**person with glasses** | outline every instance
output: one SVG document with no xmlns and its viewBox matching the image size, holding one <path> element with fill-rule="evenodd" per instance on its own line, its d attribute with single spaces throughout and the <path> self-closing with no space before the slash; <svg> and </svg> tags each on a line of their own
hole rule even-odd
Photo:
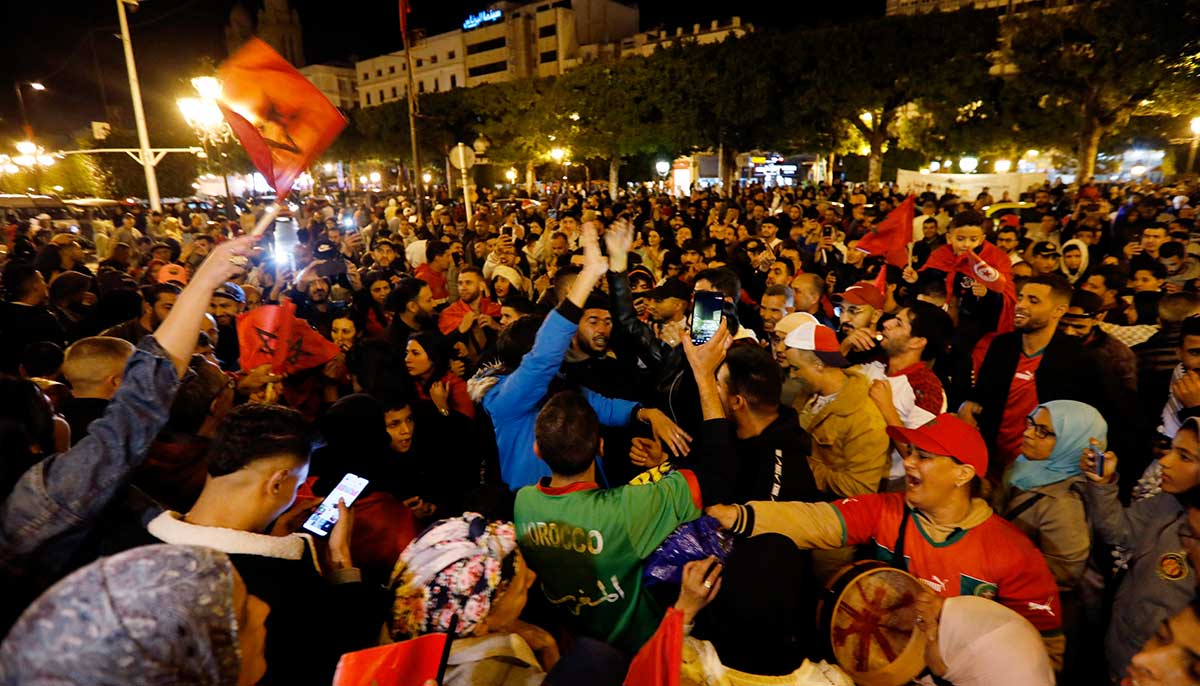
<svg viewBox="0 0 1200 686">
<path fill-rule="evenodd" d="M 1125 677 L 1131 660 L 1165 621 L 1185 608 L 1194 596 L 1196 585 L 1196 570 L 1188 556 L 1195 542 L 1184 537 L 1188 516 L 1184 503 L 1193 502 L 1200 490 L 1200 418 L 1191 417 L 1185 420 L 1173 439 L 1171 449 L 1161 460 L 1161 493 L 1123 507 L 1118 499 L 1117 456 L 1109 450 L 1099 461 L 1092 448 L 1101 448 L 1097 440 L 1081 453 L 1080 467 L 1088 482 L 1085 492 L 1087 508 L 1097 540 L 1102 543 L 1126 548 L 1129 555 L 1128 571 L 1117 589 L 1105 645 L 1110 677 L 1116 683 Z"/>
</svg>

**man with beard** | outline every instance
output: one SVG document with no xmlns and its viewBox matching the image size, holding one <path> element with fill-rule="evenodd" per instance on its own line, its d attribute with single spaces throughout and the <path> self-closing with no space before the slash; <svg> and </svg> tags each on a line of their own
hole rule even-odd
<svg viewBox="0 0 1200 686">
<path fill-rule="evenodd" d="M 174 305 L 181 291 L 180 287 L 171 283 L 162 283 L 143 288 L 141 292 L 143 299 L 141 316 L 105 330 L 99 335 L 121 339 L 136 345 L 146 336 L 151 334 L 164 321 Z"/>
<path fill-rule="evenodd" d="M 849 287 L 841 294 L 834 297 L 835 302 L 840 302 L 841 308 L 838 331 L 841 351 L 852 364 L 860 364 L 878 358 L 878 348 L 876 338 L 876 327 L 884 311 L 885 297 L 871 281 L 861 281 Z"/>
<path fill-rule="evenodd" d="M 498 320 L 501 316 L 500 306 L 484 295 L 484 276 L 481 269 L 471 266 L 465 266 L 459 272 L 457 280 L 459 299 L 443 310 L 439 317 L 438 328 L 458 348 L 460 343 L 466 346 L 466 355 L 459 349 L 459 357 L 470 357 L 473 361 L 489 344 L 489 332 L 498 332 L 501 328 Z"/>
<path fill-rule="evenodd" d="M 209 313 L 217 319 L 219 338 L 215 353 L 221 361 L 221 368 L 226 371 L 240 371 L 240 349 L 236 325 L 237 315 L 243 311 L 246 300 L 244 292 L 241 287 L 232 282 L 226 282 L 215 290 L 209 306 Z"/>
<path fill-rule="evenodd" d="M 297 317 L 304 320 L 326 338 L 330 338 L 333 319 L 339 318 L 344 310 L 344 305 L 330 300 L 330 285 L 324 277 L 315 276 L 307 282 L 301 298 L 297 298 L 298 302 L 296 312 Z"/>
<path fill-rule="evenodd" d="M 403 263 L 397 259 L 399 255 L 394 244 L 390 239 L 384 238 L 374 242 L 371 254 L 373 262 L 372 267 L 377 270 L 381 270 L 388 274 L 391 280 L 396 281 L 400 279 L 404 273 Z"/>
<path fill-rule="evenodd" d="M 959 417 L 979 429 L 995 458 L 990 464 L 989 478 L 999 481 L 1005 470 L 1020 452 L 1027 418 L 1040 403 L 1064 398 L 1089 404 L 1108 417 L 1112 403 L 1092 355 L 1073 337 L 1056 334 L 1059 322 L 1068 309 L 1072 292 L 1070 283 L 1060 274 L 1031 277 L 1021 288 L 1015 308 L 1014 331 L 997 336 L 989 347 L 968 400 L 958 408 Z"/>
<path fill-rule="evenodd" d="M 401 351 L 405 350 L 409 336 L 414 333 L 430 329 L 435 326 L 434 303 L 431 289 L 428 284 L 418 278 L 404 278 L 394 287 L 387 299 L 387 307 L 394 315 L 388 329 L 387 338 L 391 344 Z"/>
<path fill-rule="evenodd" d="M 772 339 L 776 324 L 785 316 L 791 313 L 794 307 L 794 298 L 792 290 L 787 285 L 771 285 L 766 288 L 759 304 L 759 312 L 763 325 L 763 341 L 768 342 Z"/>
</svg>

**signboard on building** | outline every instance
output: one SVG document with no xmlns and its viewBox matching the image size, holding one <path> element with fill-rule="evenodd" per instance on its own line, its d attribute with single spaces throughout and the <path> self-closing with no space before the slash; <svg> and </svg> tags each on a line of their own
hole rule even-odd
<svg viewBox="0 0 1200 686">
<path fill-rule="evenodd" d="M 503 16 L 503 12 L 498 9 L 485 10 L 469 16 L 462 24 L 463 30 L 471 30 L 483 25 L 497 22 L 501 20 Z"/>
</svg>

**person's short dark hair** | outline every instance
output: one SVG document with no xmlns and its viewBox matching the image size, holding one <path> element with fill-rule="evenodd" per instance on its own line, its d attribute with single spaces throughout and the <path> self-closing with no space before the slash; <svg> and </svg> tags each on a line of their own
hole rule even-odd
<svg viewBox="0 0 1200 686">
<path fill-rule="evenodd" d="M 781 296 L 785 298 L 786 306 L 790 307 L 794 305 L 794 291 L 788 286 L 780 284 L 774 284 L 767 287 L 764 291 L 763 296 Z"/>
<path fill-rule="evenodd" d="M 741 291 L 740 279 L 733 270 L 725 267 L 716 268 L 703 270 L 696 275 L 693 283 L 703 280 L 708 281 L 714 288 L 732 301 L 737 302 Z"/>
<path fill-rule="evenodd" d="M 938 222 L 935 217 L 927 217 L 922 223 L 923 228 L 931 223 L 936 226 Z"/>
<path fill-rule="evenodd" d="M 541 324 L 536 318 L 524 317 L 502 329 L 497 339 L 496 350 L 497 355 L 505 369 L 513 372 L 520 364 L 521 360 L 532 348 Z"/>
<path fill-rule="evenodd" d="M 1160 258 L 1184 258 L 1186 254 L 1185 245 L 1174 241 L 1169 241 L 1162 244 L 1159 249 L 1159 254 Z"/>
<path fill-rule="evenodd" d="M 1157 312 L 1159 321 L 1164 324 L 1177 324 L 1192 316 L 1200 306 L 1200 294 L 1186 291 L 1164 294 L 1157 303 Z"/>
<path fill-rule="evenodd" d="M 431 262 L 438 257 L 445 253 L 449 250 L 449 246 L 441 241 L 427 240 L 426 242 L 425 251 L 426 261 Z"/>
<path fill-rule="evenodd" d="M 34 266 L 28 263 L 15 261 L 11 261 L 5 265 L 1 278 L 4 288 L 6 299 L 11 302 L 27 296 L 33 290 L 38 272 Z"/>
<path fill-rule="evenodd" d="M 1165 266 L 1160 261 L 1148 257 L 1143 260 L 1132 260 L 1130 266 L 1130 274 L 1135 276 L 1138 271 L 1148 271 L 1155 279 L 1162 280 L 1166 279 L 1168 274 Z"/>
<path fill-rule="evenodd" d="M 930 303 L 918 300 L 909 305 L 909 309 L 912 316 L 911 323 L 912 336 L 926 339 L 926 346 L 921 355 L 921 359 L 926 361 L 936 359 L 947 351 L 954 329 L 953 322 L 948 314 L 942 309 Z"/>
<path fill-rule="evenodd" d="M 210 413 L 211 406 L 229 382 L 229 377 L 222 372 L 219 367 L 202 356 L 194 355 L 189 362 L 189 372 L 181 381 L 170 409 L 167 427 L 174 431 L 185 434 L 196 434 Z"/>
<path fill-rule="evenodd" d="M 1120 290 L 1124 285 L 1126 280 L 1126 276 L 1120 268 L 1110 265 L 1100 265 L 1088 271 L 1084 278 L 1085 281 L 1093 276 L 1098 276 L 1102 278 L 1104 283 L 1104 287 L 1109 290 Z"/>
<path fill-rule="evenodd" d="M 413 407 L 416 399 L 412 394 L 403 392 L 390 392 L 382 395 L 378 401 L 382 410 L 384 413 L 401 410 L 407 408 Z"/>
<path fill-rule="evenodd" d="M 393 288 L 386 299 L 386 309 L 394 313 L 403 313 L 406 309 L 408 304 L 418 298 L 422 288 L 428 285 L 424 280 L 408 277 L 401 279 Z"/>
<path fill-rule="evenodd" d="M 478 267 L 471 265 L 464 265 L 458 269 L 458 276 L 465 274 L 472 274 L 478 277 L 483 282 L 485 278 L 483 271 Z"/>
<path fill-rule="evenodd" d="M 206 234 L 199 234 L 194 237 L 192 241 L 194 243 L 201 242 L 205 242 L 211 245 L 215 245 L 214 239 L 210 236 Z"/>
<path fill-rule="evenodd" d="M 996 234 L 997 238 L 1002 234 L 1008 233 L 1012 233 L 1015 239 L 1019 239 L 1021 234 L 1020 230 L 1016 227 L 1005 225 L 1000 227 L 996 230 Z"/>
<path fill-rule="evenodd" d="M 231 474 L 259 459 L 283 455 L 293 456 L 302 461 L 307 461 L 311 448 L 310 425 L 301 413 L 293 409 L 274 404 L 252 403 L 235 408 L 225 419 L 213 440 L 208 455 L 208 473 L 215 478 Z"/>
<path fill-rule="evenodd" d="M 585 311 L 596 309 L 610 311 L 610 302 L 608 297 L 602 292 L 592 292 L 586 299 L 582 309 Z"/>
<path fill-rule="evenodd" d="M 795 264 L 789 259 L 783 259 L 777 257 L 775 262 L 783 264 L 788 276 L 794 276 L 796 272 Z"/>
<path fill-rule="evenodd" d="M 1051 297 L 1059 301 L 1065 305 L 1069 303 L 1073 291 L 1072 286 L 1068 279 L 1064 275 L 1057 273 L 1052 273 L 1048 274 L 1038 275 L 1033 276 L 1026 280 L 1025 285 L 1031 284 L 1044 285 L 1050 287 Z"/>
<path fill-rule="evenodd" d="M 42 377 L 49 378 L 54 376 L 60 371 L 65 359 L 65 351 L 60 345 L 47 341 L 38 341 L 28 344 L 22 354 L 21 363 L 26 375 L 30 377 Z"/>
<path fill-rule="evenodd" d="M 573 391 L 564 391 L 555 395 L 542 407 L 537 416 L 534 429 L 538 454 L 554 474 L 569 477 L 583 473 L 592 464 L 599 449 L 600 436 L 598 416 L 583 396 Z"/>
<path fill-rule="evenodd" d="M 772 354 L 765 349 L 757 346 L 734 346 L 728 351 L 724 363 L 728 371 L 728 395 L 741 395 L 755 412 L 765 412 L 778 406 L 782 391 L 782 371 Z"/>
<path fill-rule="evenodd" d="M 1194 315 L 1184 319 L 1180 335 L 1181 345 L 1183 338 L 1190 336 L 1200 336 L 1200 315 Z"/>
<path fill-rule="evenodd" d="M 1166 235 L 1168 231 L 1166 225 L 1159 223 L 1154 223 L 1144 227 L 1138 235 L 1144 235 L 1145 231 L 1150 230 L 1160 230 L 1164 232 L 1164 235 Z"/>
<path fill-rule="evenodd" d="M 505 299 L 502 306 L 511 308 L 517 312 L 522 317 L 534 314 L 537 310 L 536 305 L 529 299 L 522 295 L 517 295 Z"/>
<path fill-rule="evenodd" d="M 949 226 L 951 230 L 957 228 L 969 226 L 976 227 L 982 226 L 985 220 L 983 214 L 977 211 L 968 209 L 954 215 Z"/>
<path fill-rule="evenodd" d="M 170 293 L 179 296 L 182 292 L 182 288 L 173 283 L 159 283 L 149 286 L 145 286 L 140 289 L 143 298 L 146 303 L 152 306 L 156 304 L 163 294 Z"/>
<path fill-rule="evenodd" d="M 1079 308 L 1088 316 L 1093 316 L 1100 312 L 1103 306 L 1102 299 L 1099 295 L 1081 288 L 1077 287 L 1072 294 L 1069 306 L 1071 308 Z"/>
</svg>

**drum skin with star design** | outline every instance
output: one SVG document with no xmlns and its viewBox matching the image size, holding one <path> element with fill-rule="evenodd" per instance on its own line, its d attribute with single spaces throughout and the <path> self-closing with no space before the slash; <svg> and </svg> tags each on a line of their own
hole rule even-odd
<svg viewBox="0 0 1200 686">
<path fill-rule="evenodd" d="M 917 628 L 916 601 L 922 590 L 919 581 L 911 574 L 878 561 L 868 560 L 848 565 L 830 580 L 818 605 L 818 619 L 822 633 L 828 636 L 827 653 L 860 686 L 899 686 L 911 682 L 925 668 L 926 635 Z"/>
</svg>

